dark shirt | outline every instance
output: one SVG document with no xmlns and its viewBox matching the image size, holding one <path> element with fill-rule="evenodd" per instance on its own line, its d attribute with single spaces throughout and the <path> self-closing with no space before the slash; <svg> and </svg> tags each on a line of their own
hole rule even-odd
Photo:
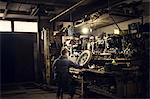
<svg viewBox="0 0 150 99">
<path fill-rule="evenodd" d="M 71 76 L 69 72 L 69 68 L 72 67 L 77 67 L 78 65 L 67 59 L 67 56 L 63 55 L 65 56 L 60 56 L 54 61 L 53 66 L 54 74 L 54 78 L 57 80 L 68 80 L 72 77 Z"/>
</svg>

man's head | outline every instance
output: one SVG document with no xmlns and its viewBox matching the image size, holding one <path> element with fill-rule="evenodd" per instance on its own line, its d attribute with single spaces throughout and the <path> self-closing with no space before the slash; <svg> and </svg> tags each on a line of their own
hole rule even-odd
<svg viewBox="0 0 150 99">
<path fill-rule="evenodd" d="M 66 48 L 63 48 L 61 51 L 61 55 L 67 55 L 68 51 Z"/>
</svg>

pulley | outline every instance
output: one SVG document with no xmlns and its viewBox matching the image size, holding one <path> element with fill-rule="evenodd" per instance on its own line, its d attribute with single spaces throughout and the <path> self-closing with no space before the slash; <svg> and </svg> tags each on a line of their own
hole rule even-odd
<svg viewBox="0 0 150 99">
<path fill-rule="evenodd" d="M 92 52 L 88 50 L 86 50 L 82 52 L 80 56 L 79 56 L 77 60 L 77 64 L 81 65 L 79 66 L 84 66 L 86 64 L 91 60 L 92 56 Z"/>
</svg>

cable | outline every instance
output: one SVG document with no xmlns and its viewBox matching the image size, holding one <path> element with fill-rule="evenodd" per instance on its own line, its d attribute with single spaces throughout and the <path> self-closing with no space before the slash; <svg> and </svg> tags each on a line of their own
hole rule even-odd
<svg viewBox="0 0 150 99">
<path fill-rule="evenodd" d="M 123 32 L 114 19 L 111 15 L 109 15 L 112 19 L 115 24 L 121 32 L 123 35 Z"/>
<path fill-rule="evenodd" d="M 109 0 L 108 1 L 108 13 L 110 17 L 110 19 L 111 17 L 113 21 L 117 27 L 121 32 L 123 35 L 123 32 L 116 22 L 114 18 L 110 15 L 110 11 L 111 7 L 110 9 L 110 4 Z"/>
</svg>

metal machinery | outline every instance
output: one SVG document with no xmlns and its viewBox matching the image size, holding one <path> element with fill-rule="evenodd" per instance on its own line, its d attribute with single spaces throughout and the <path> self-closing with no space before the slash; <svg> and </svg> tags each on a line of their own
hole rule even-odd
<svg viewBox="0 0 150 99">
<path fill-rule="evenodd" d="M 70 72 L 76 80 L 81 80 L 81 89 L 83 97 L 87 97 L 85 96 L 91 93 L 89 92 L 95 92 L 99 94 L 107 96 L 112 98 L 121 97 L 126 97 L 131 95 L 135 95 L 135 93 L 131 93 L 127 91 L 129 91 L 129 88 L 126 87 L 130 86 L 127 82 L 132 79 L 136 79 L 134 78 L 137 77 L 136 73 L 138 69 L 138 67 L 128 67 L 130 60 L 120 59 L 116 60 L 119 62 L 115 64 L 114 65 L 110 63 L 113 61 L 111 59 L 101 60 L 96 60 L 90 51 L 86 50 L 82 52 L 81 56 L 78 57 L 77 63 L 81 64 L 83 66 L 79 68 L 81 69 L 75 68 L 70 68 Z M 131 76 L 130 75 L 131 72 L 132 76 L 131 78 L 127 76 Z M 130 85 L 135 88 L 137 87 L 135 86 L 134 86 Z M 105 65 L 101 65 L 99 64 L 104 64 L 105 62 Z M 133 91 L 137 90 L 135 89 L 131 90 Z M 133 84 L 132 81 L 131 84 Z M 124 62 L 121 62 L 122 61 Z"/>
<path fill-rule="evenodd" d="M 69 71 L 72 75 L 78 82 L 78 91 L 81 95 L 82 97 L 86 97 L 90 98 L 89 95 L 93 95 L 92 92 L 103 95 L 107 97 L 116 98 L 123 98 L 125 97 L 132 98 L 141 96 L 145 91 L 143 91 L 144 89 L 143 85 L 144 81 L 142 80 L 144 68 L 143 63 L 144 57 L 143 59 L 141 58 L 145 56 L 144 51 L 146 47 L 145 46 L 144 37 L 138 26 L 139 22 L 138 24 L 134 23 L 133 25 L 129 25 L 129 30 L 126 34 L 126 31 L 123 31 L 121 35 L 100 33 L 102 34 L 98 36 L 89 35 L 71 36 L 62 36 L 62 38 L 57 39 L 56 42 L 60 41 L 61 39 L 62 43 L 56 45 L 58 45 L 62 44 L 62 47 L 66 47 L 70 51 L 69 55 L 69 59 L 76 63 L 80 65 L 80 67 L 76 68 L 70 68 Z M 53 54 L 59 51 L 53 50 L 51 48 L 51 53 Z M 96 98 L 98 97 L 91 96 L 91 98 Z M 53 48 L 53 43 L 51 43 L 51 47 Z M 57 55 L 53 55 L 56 56 L 57 58 Z M 52 61 L 53 57 L 51 60 Z"/>
<path fill-rule="evenodd" d="M 74 51 L 71 47 L 72 51 L 70 54 L 70 59 L 76 56 L 78 57 L 73 61 L 80 65 L 81 66 L 78 68 L 70 68 L 70 72 L 76 80 L 80 81 L 81 83 L 81 95 L 84 97 L 88 96 L 88 98 L 91 92 L 92 92 L 103 95 L 107 97 L 115 98 L 119 97 L 123 98 L 124 97 L 137 97 L 140 95 L 141 91 L 140 86 L 141 86 L 139 81 L 140 73 L 139 68 L 141 67 L 137 64 L 134 64 L 134 62 L 139 60 L 135 60 L 137 56 L 137 51 L 138 49 L 138 54 L 141 55 L 138 47 L 135 47 L 132 41 L 131 37 L 130 40 L 126 40 L 128 35 L 128 34 L 126 35 L 121 36 L 115 35 L 109 35 L 106 40 L 101 39 L 97 40 L 96 39 L 90 42 L 94 42 L 94 51 L 91 46 L 90 48 L 92 49 L 85 49 L 82 45 L 80 51 L 76 50 Z M 139 38 L 135 36 L 133 36 L 133 34 L 129 34 L 130 37 L 130 35 L 139 40 L 138 42 L 140 45 L 140 39 L 141 41 L 142 37 Z M 105 44 L 104 46 L 102 45 Z"/>
</svg>

